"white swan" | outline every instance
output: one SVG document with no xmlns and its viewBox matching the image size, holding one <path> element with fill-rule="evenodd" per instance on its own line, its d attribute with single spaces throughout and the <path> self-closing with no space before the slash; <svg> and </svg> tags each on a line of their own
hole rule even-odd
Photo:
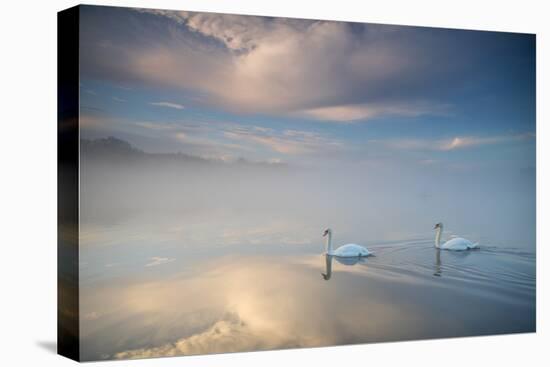
<svg viewBox="0 0 550 367">
<path fill-rule="evenodd" d="M 346 244 L 339 247 L 335 250 L 332 249 L 332 229 L 326 229 L 323 234 L 323 237 L 327 236 L 326 248 L 326 254 L 337 257 L 350 257 L 369 256 L 373 254 L 370 251 L 364 247 L 356 244 Z"/>
<path fill-rule="evenodd" d="M 438 223 L 433 227 L 436 231 L 435 243 L 435 247 L 438 249 L 448 250 L 455 251 L 461 251 L 473 249 L 479 249 L 479 243 L 473 243 L 466 239 L 457 237 L 450 240 L 441 245 L 440 244 L 441 234 L 443 230 L 443 223 Z"/>
</svg>

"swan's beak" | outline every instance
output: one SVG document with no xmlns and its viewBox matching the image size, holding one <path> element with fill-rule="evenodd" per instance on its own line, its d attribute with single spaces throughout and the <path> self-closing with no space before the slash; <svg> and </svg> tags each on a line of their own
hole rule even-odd
<svg viewBox="0 0 550 367">
<path fill-rule="evenodd" d="M 323 234 L 323 237 L 327 235 L 328 233 L 328 232 L 326 229 Z"/>
</svg>

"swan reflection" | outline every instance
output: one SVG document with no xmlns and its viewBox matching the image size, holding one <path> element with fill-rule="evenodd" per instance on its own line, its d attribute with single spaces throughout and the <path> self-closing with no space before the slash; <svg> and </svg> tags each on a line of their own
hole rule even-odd
<svg viewBox="0 0 550 367">
<path fill-rule="evenodd" d="M 341 264 L 348 266 L 352 266 L 361 263 L 366 263 L 366 259 L 364 256 L 346 257 L 341 257 L 325 254 L 325 273 L 321 273 L 324 280 L 330 280 L 332 273 L 332 260 L 334 259 Z"/>
<path fill-rule="evenodd" d="M 436 276 L 440 277 L 442 272 L 441 269 L 441 251 L 440 249 L 436 249 L 435 254 L 436 252 L 435 267 L 435 271 L 433 275 Z"/>
<path fill-rule="evenodd" d="M 450 261 L 451 264 L 455 264 L 463 262 L 466 258 L 470 256 L 471 251 L 459 251 L 449 252 L 445 251 L 444 257 L 446 255 L 448 263 Z M 438 277 L 442 277 L 444 267 L 441 258 L 441 254 L 444 250 L 436 248 L 435 253 L 434 271 L 433 275 Z M 446 271 L 450 270 L 447 267 Z"/>
</svg>

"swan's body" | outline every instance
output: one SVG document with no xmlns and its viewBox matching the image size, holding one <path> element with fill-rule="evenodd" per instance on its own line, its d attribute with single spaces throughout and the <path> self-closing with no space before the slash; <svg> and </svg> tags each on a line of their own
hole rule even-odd
<svg viewBox="0 0 550 367">
<path fill-rule="evenodd" d="M 372 254 L 364 247 L 356 244 L 345 244 L 332 251 L 330 255 L 338 257 L 349 257 L 368 256 Z"/>
<path fill-rule="evenodd" d="M 454 238 L 450 240 L 441 245 L 440 248 L 446 250 L 458 251 L 462 251 L 471 249 L 478 248 L 478 244 L 475 244 L 468 240 L 463 238 Z"/>
<path fill-rule="evenodd" d="M 443 230 L 443 223 L 437 223 L 434 228 L 436 230 L 435 245 L 436 248 L 444 250 L 457 251 L 463 251 L 473 249 L 478 249 L 479 247 L 478 243 L 473 243 L 466 239 L 458 237 L 449 240 L 442 244 L 440 244 L 441 234 Z"/>
<path fill-rule="evenodd" d="M 334 250 L 333 251 L 332 244 L 332 232 L 329 228 L 324 232 L 323 236 L 327 236 L 326 250 L 326 254 L 331 256 L 340 257 L 365 257 L 373 254 L 366 248 L 362 246 L 355 244 L 346 244 L 341 246 Z"/>
</svg>

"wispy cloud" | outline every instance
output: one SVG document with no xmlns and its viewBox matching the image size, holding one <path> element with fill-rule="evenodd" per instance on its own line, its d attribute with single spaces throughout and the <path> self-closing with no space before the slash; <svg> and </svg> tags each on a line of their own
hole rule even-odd
<svg viewBox="0 0 550 367">
<path fill-rule="evenodd" d="M 341 105 L 308 109 L 298 112 L 303 116 L 319 120 L 339 122 L 352 122 L 363 121 L 378 117 L 385 116 L 415 117 L 425 115 L 441 115 L 448 114 L 450 107 L 445 104 L 439 104 L 424 102 L 414 102 L 416 103 L 369 104 Z"/>
<path fill-rule="evenodd" d="M 123 103 L 127 101 L 126 100 L 121 98 L 117 96 L 113 96 L 112 99 L 117 102 Z"/>
<path fill-rule="evenodd" d="M 129 91 L 133 90 L 134 89 L 128 86 L 122 85 L 116 85 L 115 87 L 122 90 Z"/>
<path fill-rule="evenodd" d="M 139 122 L 135 122 L 135 125 L 146 129 L 155 130 L 174 130 L 179 128 L 179 125 L 172 123 L 159 122 L 143 121 L 137 121 Z"/>
<path fill-rule="evenodd" d="M 159 102 L 150 102 L 149 104 L 154 106 L 163 107 L 181 110 L 185 108 L 185 106 L 181 104 L 170 102 L 163 101 Z"/>
<path fill-rule="evenodd" d="M 245 145 L 228 142 L 227 140 L 203 135 L 195 135 L 180 131 L 174 134 L 174 138 L 185 145 L 185 146 L 192 147 L 194 152 L 203 158 L 225 161 L 232 161 L 238 158 L 240 152 L 250 150 Z"/>
<path fill-rule="evenodd" d="M 329 150 L 341 147 L 340 142 L 334 139 L 330 139 L 316 132 L 295 130 L 288 130 L 279 131 L 269 128 L 255 126 L 249 127 L 238 126 L 224 132 L 225 137 L 233 140 L 237 140 L 264 146 L 278 153 L 293 155 L 298 154 L 303 154 L 316 152 L 324 149 Z"/>
<path fill-rule="evenodd" d="M 484 145 L 488 145 L 512 142 L 532 139 L 536 136 L 532 133 L 524 133 L 526 134 L 507 135 L 503 136 L 483 137 L 475 137 L 471 136 L 461 137 L 456 137 L 450 140 L 444 141 L 440 141 L 438 144 L 438 149 L 440 150 L 447 151 L 459 149 Z"/>
<path fill-rule="evenodd" d="M 150 262 L 145 265 L 147 267 L 157 266 L 161 265 L 175 261 L 175 258 L 156 257 L 152 257 Z"/>
<path fill-rule="evenodd" d="M 535 138 L 535 133 L 524 133 L 520 134 L 479 137 L 480 136 L 457 136 L 452 138 L 438 139 L 433 140 L 427 139 L 403 139 L 373 140 L 372 143 L 381 143 L 385 146 L 390 148 L 406 150 L 421 150 L 444 151 L 451 151 L 488 145 L 501 144 L 514 142 L 527 141 Z"/>
<path fill-rule="evenodd" d="M 287 155 L 300 155 L 324 152 L 333 152 L 344 148 L 344 144 L 339 140 L 328 135 L 306 130 L 288 129 L 277 129 L 259 126 L 253 126 L 221 121 L 211 122 L 161 122 L 137 121 L 135 125 L 145 129 L 159 132 L 164 131 L 170 136 L 193 150 L 194 154 L 198 154 L 202 157 L 229 160 L 241 157 L 243 153 L 250 153 L 261 156 L 270 152 Z M 281 162 L 280 157 L 266 156 L 259 158 L 263 161 Z"/>
</svg>

